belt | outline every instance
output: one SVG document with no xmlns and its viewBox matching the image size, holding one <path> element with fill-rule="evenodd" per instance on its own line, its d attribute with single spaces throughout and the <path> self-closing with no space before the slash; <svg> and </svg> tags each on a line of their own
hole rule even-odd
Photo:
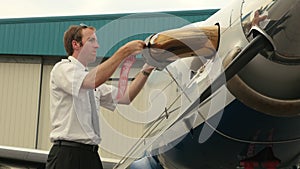
<svg viewBox="0 0 300 169">
<path fill-rule="evenodd" d="M 79 148 L 94 152 L 97 152 L 98 150 L 98 145 L 92 145 L 80 143 L 72 141 L 58 140 L 56 141 L 54 141 L 54 145 L 61 146 L 67 146 Z"/>
</svg>

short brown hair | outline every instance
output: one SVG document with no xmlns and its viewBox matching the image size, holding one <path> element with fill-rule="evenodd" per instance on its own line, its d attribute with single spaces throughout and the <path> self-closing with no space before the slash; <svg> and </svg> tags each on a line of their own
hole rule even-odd
<svg viewBox="0 0 300 169">
<path fill-rule="evenodd" d="M 94 27 L 80 24 L 81 25 L 71 25 L 64 33 L 64 47 L 66 51 L 68 56 L 71 56 L 73 54 L 74 50 L 73 51 L 72 41 L 74 40 L 81 43 L 82 39 L 82 30 L 87 28 L 91 29 L 96 30 Z"/>
</svg>

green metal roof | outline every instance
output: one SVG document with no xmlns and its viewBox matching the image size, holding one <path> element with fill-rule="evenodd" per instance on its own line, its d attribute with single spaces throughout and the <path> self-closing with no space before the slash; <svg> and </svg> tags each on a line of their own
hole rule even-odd
<svg viewBox="0 0 300 169">
<path fill-rule="evenodd" d="M 54 56 L 66 56 L 66 53 L 63 47 L 63 35 L 65 30 L 71 25 L 76 25 L 83 23 L 97 27 L 97 35 L 100 43 L 100 47 L 98 52 L 99 56 L 110 57 L 115 50 L 128 41 L 134 39 L 139 39 L 143 40 L 151 34 L 157 32 L 180 27 L 191 23 L 204 20 L 216 12 L 218 9 L 209 9 L 211 10 L 187 11 L 178 11 L 162 13 L 150 13 L 128 14 L 89 15 L 81 16 L 51 17 L 24 18 L 0 19 L 0 36 L 2 40 L 0 44 L 0 55 L 21 55 Z"/>
</svg>

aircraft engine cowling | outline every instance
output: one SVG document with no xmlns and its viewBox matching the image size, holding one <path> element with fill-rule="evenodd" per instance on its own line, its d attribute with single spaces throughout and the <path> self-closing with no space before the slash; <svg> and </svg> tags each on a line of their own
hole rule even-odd
<svg viewBox="0 0 300 169">
<path fill-rule="evenodd" d="M 300 18 L 300 0 L 275 0 L 277 1 L 269 0 L 259 1 L 245 0 L 243 4 L 241 18 L 241 23 L 246 37 L 250 41 L 256 33 L 262 33 L 273 41 L 274 51 L 262 51 L 242 70 L 228 82 L 227 86 L 229 90 L 235 97 L 248 106 L 267 114 L 275 116 L 294 116 L 300 114 L 300 30 L 299 32 L 300 24 L 299 22 Z M 229 56 L 223 61 L 226 66 L 235 56 Z M 253 5 L 256 5 L 257 9 L 253 10 Z M 252 21 L 259 21 L 255 23 Z"/>
<path fill-rule="evenodd" d="M 145 40 L 147 47 L 144 49 L 142 54 L 146 62 L 160 70 L 164 69 L 167 65 L 175 61 L 175 60 L 188 57 L 199 56 L 207 58 L 214 56 L 218 48 L 219 42 L 219 28 L 218 24 L 213 26 L 209 26 L 201 27 L 196 26 L 190 27 L 186 27 L 175 29 L 169 30 L 152 35 Z"/>
</svg>

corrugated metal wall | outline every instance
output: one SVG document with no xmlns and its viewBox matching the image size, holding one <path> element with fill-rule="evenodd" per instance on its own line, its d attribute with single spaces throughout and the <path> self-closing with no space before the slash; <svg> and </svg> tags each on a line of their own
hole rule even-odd
<svg viewBox="0 0 300 169">
<path fill-rule="evenodd" d="M 53 67 L 52 65 L 44 65 L 43 68 L 42 84 L 41 91 L 41 99 L 39 119 L 39 125 L 38 123 L 39 128 L 38 129 L 37 144 L 38 142 L 37 147 L 38 149 L 49 150 L 51 144 L 49 140 L 50 129 L 50 109 L 49 111 L 50 105 L 50 94 L 49 87 L 50 77 L 50 73 Z"/>
<path fill-rule="evenodd" d="M 0 44 L 0 54 L 6 54 L 50 56 L 65 56 L 65 52 L 63 46 L 63 32 L 71 25 L 78 25 L 82 23 L 96 27 L 98 31 L 100 42 L 106 42 L 101 44 L 100 56 L 111 56 L 111 51 L 115 51 L 121 44 L 113 45 L 133 35 L 139 35 L 135 38 L 144 39 L 151 33 L 157 32 L 168 29 L 175 28 L 197 21 L 202 21 L 217 11 L 218 10 L 200 10 L 198 11 L 182 11 L 163 13 L 126 14 L 97 15 L 87 16 L 54 17 L 7 19 L 0 19 L 0 36 L 3 40 Z"/>
<path fill-rule="evenodd" d="M 35 139 L 37 127 L 37 118 L 39 99 L 40 75 L 40 65 L 36 64 L 5 63 L 0 63 L 0 77 L 1 81 L 0 86 L 0 131 L 1 135 L 0 140 L 0 145 L 17 146 L 23 147 L 34 148 L 35 146 Z"/>
</svg>

